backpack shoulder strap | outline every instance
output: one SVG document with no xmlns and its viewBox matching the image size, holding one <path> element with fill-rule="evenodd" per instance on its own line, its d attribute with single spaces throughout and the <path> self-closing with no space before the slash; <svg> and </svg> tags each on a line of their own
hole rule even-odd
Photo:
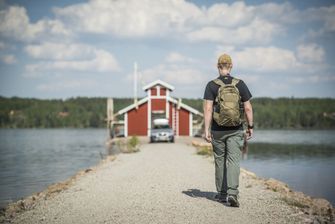
<svg viewBox="0 0 335 224">
<path fill-rule="evenodd" d="M 218 79 L 214 79 L 213 82 L 218 85 L 220 86 L 219 90 L 222 86 L 223 88 L 226 84 L 221 80 L 217 78 Z M 216 102 L 218 102 L 218 96 L 216 96 L 215 101 Z"/>
<path fill-rule="evenodd" d="M 222 80 L 217 78 L 218 79 L 214 79 L 213 82 L 218 85 L 221 86 L 225 86 L 226 85 Z M 239 82 L 241 80 L 234 78 L 233 77 L 231 85 L 236 86 Z"/>
<path fill-rule="evenodd" d="M 214 79 L 213 82 L 218 85 L 221 86 L 225 86 L 226 84 L 221 80 L 217 78 L 218 79 Z"/>
<path fill-rule="evenodd" d="M 232 82 L 231 84 L 235 86 L 239 83 L 240 80 L 235 78 L 234 79 L 233 77 Z"/>
</svg>

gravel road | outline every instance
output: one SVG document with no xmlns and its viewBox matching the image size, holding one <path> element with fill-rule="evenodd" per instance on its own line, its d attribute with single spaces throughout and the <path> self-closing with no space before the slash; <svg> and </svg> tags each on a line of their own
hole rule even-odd
<svg viewBox="0 0 335 224">
<path fill-rule="evenodd" d="M 196 155 L 194 147 L 178 141 L 174 143 L 143 144 L 139 153 L 118 155 L 116 160 L 102 165 L 98 169 L 87 174 L 77 180 L 74 185 L 51 198 L 39 201 L 34 209 L 26 211 L 14 218 L 11 223 L 116 223 L 183 223 L 303 223 L 304 217 L 298 209 L 289 206 L 281 200 L 278 193 L 268 190 L 260 181 L 245 173 L 241 172 L 240 193 L 240 208 L 233 208 L 212 200 L 215 194 L 214 171 L 214 165 L 211 159 L 202 156 Z"/>
</svg>

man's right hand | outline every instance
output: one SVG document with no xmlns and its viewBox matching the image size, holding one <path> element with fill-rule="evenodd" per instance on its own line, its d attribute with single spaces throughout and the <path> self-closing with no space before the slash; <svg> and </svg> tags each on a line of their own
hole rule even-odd
<svg viewBox="0 0 335 224">
<path fill-rule="evenodd" d="M 253 135 L 253 129 L 247 129 L 246 133 L 247 135 L 247 140 L 251 139 Z"/>
<path fill-rule="evenodd" d="M 211 134 L 209 130 L 206 130 L 205 132 L 205 136 L 204 137 L 207 142 L 211 143 L 212 141 L 212 139 Z"/>
</svg>

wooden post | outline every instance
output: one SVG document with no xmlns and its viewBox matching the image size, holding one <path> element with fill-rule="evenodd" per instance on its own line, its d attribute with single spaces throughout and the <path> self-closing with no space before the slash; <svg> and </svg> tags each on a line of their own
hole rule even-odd
<svg viewBox="0 0 335 224">
<path fill-rule="evenodd" d="M 177 105 L 177 110 L 180 110 L 181 105 L 182 101 L 181 97 L 180 99 L 179 97 Z"/>
<path fill-rule="evenodd" d="M 136 110 L 138 110 L 138 106 L 137 91 L 137 85 L 138 87 L 137 82 L 138 76 L 137 71 L 138 69 L 137 62 L 134 62 L 134 102 Z"/>
<path fill-rule="evenodd" d="M 113 124 L 114 120 L 114 107 L 113 100 L 112 98 L 108 98 L 107 101 L 107 129 L 109 137 L 110 138 L 114 138 L 114 122 Z"/>
</svg>

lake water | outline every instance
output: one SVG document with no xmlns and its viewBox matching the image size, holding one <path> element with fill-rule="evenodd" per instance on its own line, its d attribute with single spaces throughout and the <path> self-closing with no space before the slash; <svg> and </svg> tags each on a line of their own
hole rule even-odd
<svg viewBox="0 0 335 224">
<path fill-rule="evenodd" d="M 261 130 L 263 131 L 256 131 L 254 137 L 250 142 L 246 158 L 241 162 L 241 166 L 256 173 L 259 177 L 269 178 L 271 177 L 287 183 L 289 187 L 297 191 L 301 191 L 311 196 L 325 198 L 335 206 L 335 178 L 334 174 L 335 170 L 335 130 L 307 131 Z"/>
<path fill-rule="evenodd" d="M 107 131 L 103 129 L 0 129 L 0 205 L 3 206 L 9 202 L 15 201 L 25 196 L 31 195 L 32 193 L 44 190 L 48 185 L 62 181 L 82 170 L 97 164 L 106 153 L 105 142 L 107 138 Z"/>
<path fill-rule="evenodd" d="M 107 134 L 106 129 L 0 129 L 0 207 L 8 203 L 43 190 L 49 185 L 66 179 L 79 171 L 97 164 L 109 152 L 105 145 Z M 241 166 L 254 172 L 259 176 L 267 178 L 272 177 L 287 183 L 292 188 L 312 196 L 323 197 L 335 204 L 335 179 L 333 173 L 335 169 L 335 131 L 264 131 L 257 130 L 254 137 L 250 143 L 247 158 L 243 160 Z"/>
</svg>

